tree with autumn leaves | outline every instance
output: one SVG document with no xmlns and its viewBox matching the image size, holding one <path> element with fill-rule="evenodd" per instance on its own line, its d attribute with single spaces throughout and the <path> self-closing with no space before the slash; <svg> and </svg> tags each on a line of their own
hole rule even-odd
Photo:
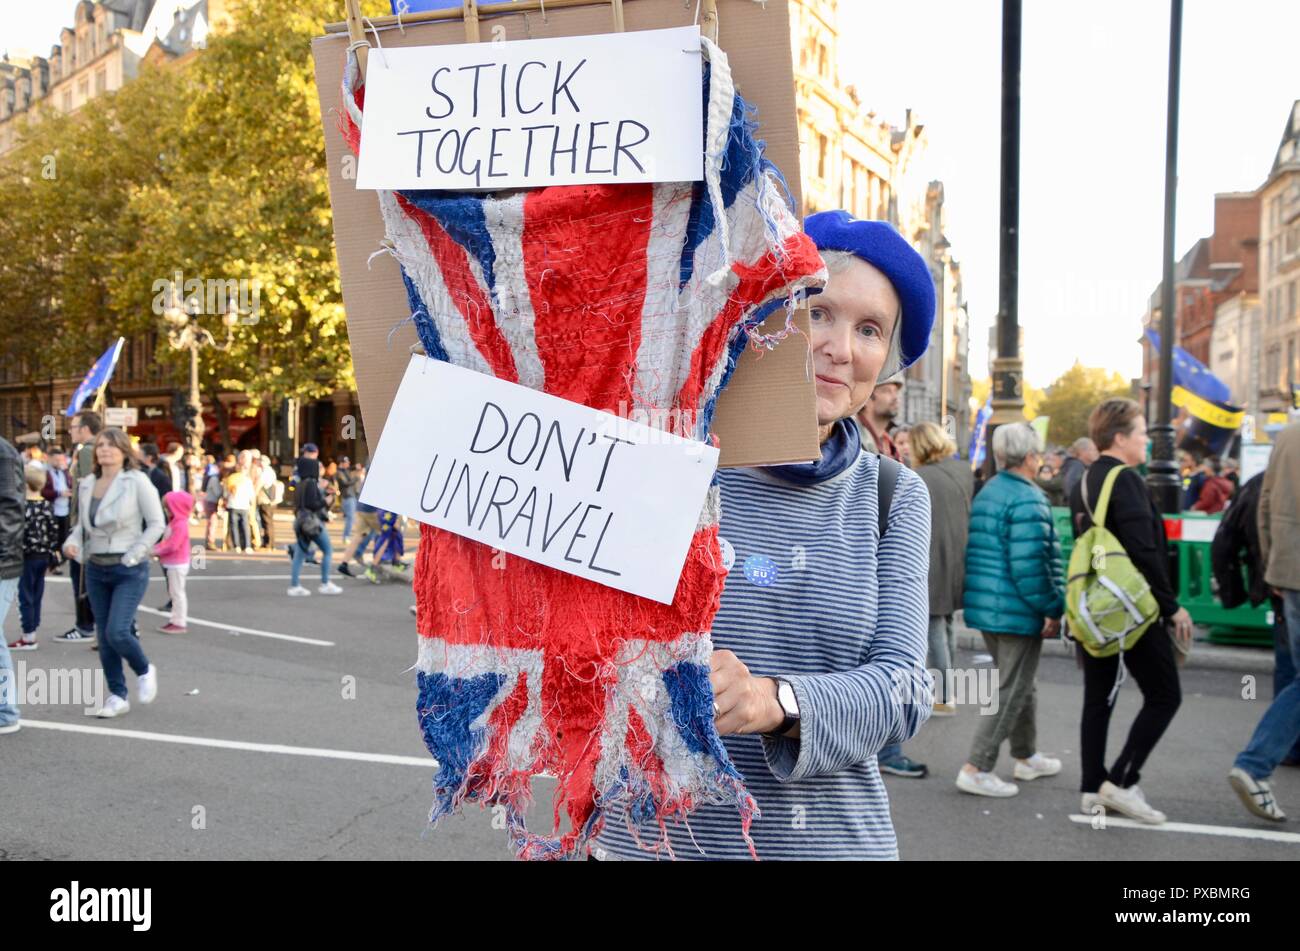
<svg viewBox="0 0 1300 951">
<path fill-rule="evenodd" d="M 181 68 L 147 68 L 118 91 L 95 98 L 70 116 L 48 109 L 25 129 L 18 147 L 0 161 L 0 303 L 0 332 L 7 357 L 23 368 L 35 403 L 41 381 L 80 374 L 114 337 L 156 331 L 160 341 L 154 358 L 180 388 L 186 386 L 189 357 L 166 344 L 165 322 L 156 305 L 158 282 L 174 278 L 245 282 L 257 292 L 259 308 L 237 325 L 229 351 L 204 350 L 200 382 L 209 401 L 220 391 L 246 392 L 252 406 L 285 398 L 315 399 L 354 385 L 333 242 L 324 142 L 309 45 L 324 23 L 343 17 L 338 0 L 246 0 L 236 7 L 233 29 L 209 38 L 208 47 Z M 219 313 L 199 318 L 219 341 L 226 336 Z M 388 12 L 387 0 L 366 0 L 363 12 L 373 17 Z"/>
</svg>

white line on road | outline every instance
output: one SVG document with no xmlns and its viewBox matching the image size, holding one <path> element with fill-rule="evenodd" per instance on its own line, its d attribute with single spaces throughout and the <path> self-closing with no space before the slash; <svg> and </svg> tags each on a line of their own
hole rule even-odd
<svg viewBox="0 0 1300 951">
<path fill-rule="evenodd" d="M 394 765 L 418 766 L 424 768 L 437 767 L 437 762 L 431 757 L 420 757 L 291 746 L 170 734 L 40 720 L 26 718 L 22 722 L 24 728 L 34 728 L 205 747 L 366 762 Z"/>
<path fill-rule="evenodd" d="M 250 628 L 219 622 L 203 620 L 190 615 L 187 619 L 187 623 L 210 627 L 229 632 L 233 632 L 318 646 L 335 646 L 334 642 Z M 170 613 L 145 606 L 140 604 L 138 611 L 162 617 L 170 617 Z"/>
<path fill-rule="evenodd" d="M 1300 834 L 1262 829 L 1220 826 L 1174 822 L 1167 822 L 1161 825 L 1151 825 L 1127 818 L 1113 817 L 1107 815 L 1104 820 L 1107 828 L 1112 827 L 1142 829 L 1146 830 L 1223 836 L 1283 842 L 1300 844 Z M 1074 814 L 1069 817 L 1074 822 L 1082 824 L 1093 824 L 1094 816 Z"/>
<path fill-rule="evenodd" d="M 286 581 L 291 580 L 291 575 L 287 574 L 263 575 L 252 574 L 248 575 L 209 575 L 197 570 L 187 575 L 187 583 L 197 580 L 204 581 L 212 581 L 219 580 L 223 581 L 234 580 L 242 581 L 257 580 L 273 580 Z M 56 576 L 46 578 L 47 583 L 70 583 L 70 579 Z M 166 578 L 161 576 L 151 576 L 150 581 L 166 582 Z"/>
</svg>

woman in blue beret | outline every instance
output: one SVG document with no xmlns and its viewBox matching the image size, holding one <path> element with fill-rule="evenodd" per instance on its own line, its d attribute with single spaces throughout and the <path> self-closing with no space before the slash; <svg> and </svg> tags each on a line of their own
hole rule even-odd
<svg viewBox="0 0 1300 951">
<path fill-rule="evenodd" d="M 750 829 L 760 859 L 896 859 L 898 851 L 887 795 L 876 761 L 882 748 L 911 738 L 932 711 L 932 680 L 925 668 L 928 614 L 929 495 L 918 475 L 863 449 L 852 417 L 866 402 L 878 379 L 914 362 L 929 343 L 935 300 L 932 278 L 923 260 L 889 224 L 856 220 L 843 211 L 808 217 L 804 228 L 820 248 L 830 276 L 824 291 L 811 299 L 811 342 L 821 454 L 812 464 L 721 470 L 721 539 L 730 568 L 713 628 L 712 682 L 718 731 L 763 814 Z M 704 804 L 693 813 L 688 824 L 668 828 L 676 858 L 749 859 L 735 806 Z M 658 828 L 639 835 L 622 814 L 610 813 L 594 849 L 595 858 L 644 858 L 636 839 L 658 839 Z M 882 518 L 882 493 L 892 496 Z"/>
</svg>

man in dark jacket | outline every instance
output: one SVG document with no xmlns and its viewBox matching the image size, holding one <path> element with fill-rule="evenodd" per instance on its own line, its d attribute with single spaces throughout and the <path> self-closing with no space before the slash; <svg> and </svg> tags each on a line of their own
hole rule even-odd
<svg viewBox="0 0 1300 951">
<path fill-rule="evenodd" d="M 69 531 L 77 525 L 80 517 L 77 487 L 81 479 L 93 473 L 95 461 L 94 440 L 103 427 L 101 416 L 93 411 L 82 411 L 73 416 L 68 427 L 69 436 L 75 441 L 69 476 L 72 492 L 69 502 L 70 519 Z M 85 587 L 82 565 L 75 559 L 68 563 L 75 610 L 75 624 L 64 633 L 54 637 L 55 641 L 92 643 L 95 639 L 95 619 Z"/>
<path fill-rule="evenodd" d="M 1067 504 L 1081 478 L 1086 470 L 1098 457 L 1097 447 L 1090 438 L 1082 437 L 1074 441 L 1067 452 L 1067 457 L 1062 464 L 1059 472 L 1065 499 Z"/>
<path fill-rule="evenodd" d="M 12 444 L 0 436 L 0 627 L 2 627 L 9 608 L 15 599 L 23 569 L 23 539 L 25 523 L 25 483 L 21 456 Z M 0 735 L 17 732 L 20 727 L 19 714 L 15 701 L 16 686 L 11 656 L 4 637 L 0 637 Z"/>
<path fill-rule="evenodd" d="M 172 490 L 172 482 L 169 472 L 160 465 L 161 460 L 158 446 L 151 443 L 141 443 L 140 451 L 145 463 L 146 472 L 150 481 L 158 492 L 160 501 L 166 494 Z"/>
</svg>

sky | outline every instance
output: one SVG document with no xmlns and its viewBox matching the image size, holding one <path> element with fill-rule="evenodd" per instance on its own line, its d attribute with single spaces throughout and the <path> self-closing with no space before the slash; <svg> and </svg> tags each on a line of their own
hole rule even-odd
<svg viewBox="0 0 1300 951">
<path fill-rule="evenodd" d="M 1026 380 L 1044 387 L 1077 360 L 1134 377 L 1140 373 L 1140 320 L 1161 273 L 1169 4 L 1154 0 L 1092 0 L 1084 5 L 1032 0 L 1024 5 L 1022 81 L 1020 319 L 1024 328 Z M 917 180 L 941 179 L 945 185 L 948 236 L 960 264 L 972 323 L 970 364 L 975 377 L 985 375 L 988 330 L 997 312 L 998 271 L 1001 5 L 995 0 L 840 0 L 840 80 L 857 86 L 865 106 L 898 125 L 909 107 L 926 126 L 930 143 Z M 1179 256 L 1212 230 L 1214 193 L 1255 189 L 1266 177 L 1293 102 L 1300 97 L 1300 58 L 1293 47 L 1300 32 L 1300 3 L 1283 0 L 1186 0 L 1184 14 L 1176 249 Z M 71 18 L 77 0 L 0 0 L 0 50 L 25 48 L 44 55 Z"/>
<path fill-rule="evenodd" d="M 1161 275 L 1169 3 L 1106 0 L 1072 4 L 1032 1 L 1024 4 L 1022 59 L 1019 315 L 1024 331 L 1026 380 L 1044 387 L 1078 359 L 1086 365 L 1114 369 L 1128 379 L 1141 373 L 1140 319 Z M 933 0 L 906 3 L 840 0 L 840 79 L 856 85 L 865 104 L 896 125 L 910 106 L 929 134 L 924 178 L 944 181 L 948 237 L 962 269 L 971 320 L 971 375 L 986 373 L 988 328 L 996 321 L 998 285 L 1001 5 L 993 0 Z M 1269 171 L 1294 101 L 1300 98 L 1300 60 L 1294 44 L 1300 33 L 1300 3 L 1264 0 L 1189 0 L 1184 4 L 1176 238 L 1179 256 L 1213 229 L 1213 194 L 1258 188 Z"/>
</svg>

